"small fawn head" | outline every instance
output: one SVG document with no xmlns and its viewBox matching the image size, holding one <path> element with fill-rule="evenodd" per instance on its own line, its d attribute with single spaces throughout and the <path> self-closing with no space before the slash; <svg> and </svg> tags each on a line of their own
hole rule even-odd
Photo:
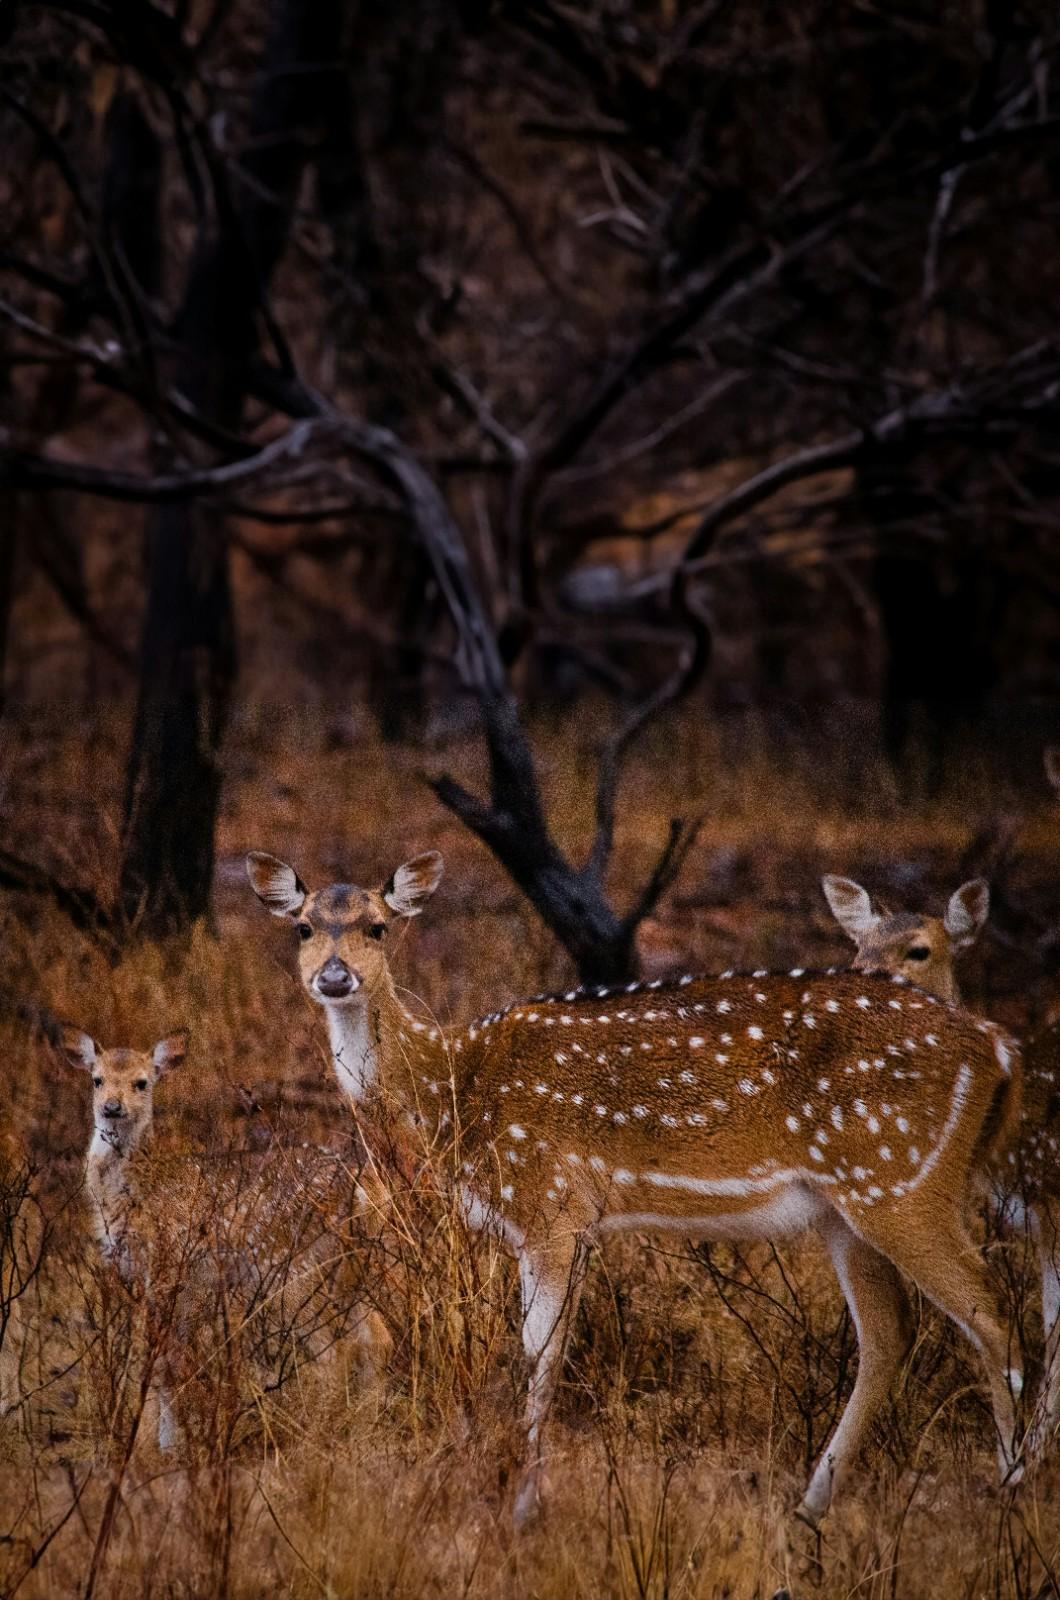
<svg viewBox="0 0 1060 1600">
<path fill-rule="evenodd" d="M 385 947 L 387 930 L 396 919 L 416 917 L 436 890 L 444 870 L 440 853 L 429 850 L 398 867 L 381 889 L 365 890 L 349 884 L 333 884 L 316 891 L 308 890 L 294 869 L 274 856 L 252 851 L 245 862 L 253 891 L 272 914 L 293 922 L 300 938 L 299 967 L 303 983 L 313 1000 L 327 1007 L 363 1006 L 386 980 L 389 970 Z"/>
<path fill-rule="evenodd" d="M 150 1127 L 153 1115 L 153 1088 L 158 1079 L 181 1064 L 187 1054 L 188 1034 L 182 1030 L 162 1038 L 149 1052 L 122 1048 L 104 1049 L 88 1034 L 73 1026 L 63 1025 L 59 1037 L 59 1047 L 69 1064 L 89 1073 L 92 1079 L 94 1137 L 120 1154 L 127 1155 L 137 1146 Z"/>
<path fill-rule="evenodd" d="M 853 880 L 827 874 L 822 880 L 823 891 L 834 916 L 858 949 L 852 966 L 858 971 L 883 971 L 904 978 L 944 1000 L 960 1002 L 953 964 L 957 954 L 976 942 L 989 911 L 989 885 L 982 879 L 969 880 L 951 895 L 943 918 L 904 912 L 892 913 L 882 907 L 874 907 L 868 892 Z"/>
</svg>

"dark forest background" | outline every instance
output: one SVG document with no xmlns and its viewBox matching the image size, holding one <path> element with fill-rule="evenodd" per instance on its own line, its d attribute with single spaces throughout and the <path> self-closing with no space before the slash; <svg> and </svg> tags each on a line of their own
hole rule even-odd
<svg viewBox="0 0 1060 1600">
<path fill-rule="evenodd" d="M 437 771 L 437 796 L 487 843 L 589 979 L 629 973 L 636 929 L 671 883 L 694 838 L 695 818 L 674 818 L 664 845 L 618 908 L 607 884 L 622 764 L 635 739 L 674 709 L 721 724 L 754 711 L 774 740 L 830 738 L 857 757 L 881 750 L 910 804 L 929 797 L 973 744 L 1007 774 L 1034 772 L 1057 722 L 1060 475 L 1060 250 L 1060 18 L 1047 3 L 549 3 L 183 0 L 2 0 L 0 104 L 0 627 L 9 740 L 36 703 L 117 703 L 127 708 L 124 797 L 114 884 L 101 893 L 36 850 L 0 850 L 0 882 L 54 900 L 98 938 L 171 933 L 203 915 L 210 899 L 227 727 L 250 697 L 368 706 L 384 740 L 415 743 L 448 726 L 479 737 L 488 762 L 478 792 Z M 595 812 L 585 853 L 572 856 L 542 798 L 532 725 L 592 707 Z M 76 628 L 77 648 L 46 650 L 58 614 Z"/>
</svg>

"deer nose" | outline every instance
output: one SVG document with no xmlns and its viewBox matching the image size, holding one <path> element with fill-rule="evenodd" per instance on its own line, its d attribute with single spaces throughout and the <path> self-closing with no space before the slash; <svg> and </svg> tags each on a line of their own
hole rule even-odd
<svg viewBox="0 0 1060 1600">
<path fill-rule="evenodd" d="M 108 1118 L 121 1118 L 124 1114 L 124 1109 L 121 1101 L 117 1099 L 109 1099 L 104 1103 L 103 1110 L 103 1115 Z"/>
<path fill-rule="evenodd" d="M 319 993 L 326 998 L 342 998 L 348 996 L 359 985 L 360 981 L 339 957 L 332 956 L 317 973 L 315 985 Z"/>
</svg>

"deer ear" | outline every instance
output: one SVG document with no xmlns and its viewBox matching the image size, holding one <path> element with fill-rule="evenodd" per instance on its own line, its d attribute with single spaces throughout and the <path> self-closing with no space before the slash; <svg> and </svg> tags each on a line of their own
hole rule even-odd
<svg viewBox="0 0 1060 1600">
<path fill-rule="evenodd" d="M 299 912 L 307 896 L 307 889 L 293 868 L 270 854 L 254 851 L 246 856 L 246 869 L 251 886 L 258 897 L 272 914 L 279 917 L 294 916 Z"/>
<path fill-rule="evenodd" d="M 156 1042 L 151 1053 L 156 1079 L 180 1066 L 186 1057 L 189 1039 L 187 1030 L 180 1029 Z"/>
<path fill-rule="evenodd" d="M 1045 748 L 1043 752 L 1043 762 L 1047 778 L 1054 790 L 1060 793 L 1060 746 L 1053 745 Z"/>
<path fill-rule="evenodd" d="M 952 943 L 958 948 L 967 948 L 976 941 L 986 920 L 989 910 L 989 886 L 985 879 L 977 878 L 967 882 L 954 892 L 948 903 L 944 919 L 944 927 Z"/>
<path fill-rule="evenodd" d="M 398 915 L 412 917 L 421 913 L 426 903 L 436 890 L 442 878 L 444 868 L 443 857 L 436 851 L 427 851 L 398 867 L 381 891 L 384 901 Z"/>
<path fill-rule="evenodd" d="M 857 943 L 877 926 L 879 918 L 873 910 L 870 896 L 865 889 L 853 880 L 835 875 L 825 875 L 821 881 L 824 894 L 834 916 L 848 936 Z"/>
<path fill-rule="evenodd" d="M 65 1023 L 60 1025 L 56 1038 L 56 1045 L 70 1066 L 90 1072 L 94 1069 L 99 1048 L 92 1037 L 75 1026 Z"/>
</svg>

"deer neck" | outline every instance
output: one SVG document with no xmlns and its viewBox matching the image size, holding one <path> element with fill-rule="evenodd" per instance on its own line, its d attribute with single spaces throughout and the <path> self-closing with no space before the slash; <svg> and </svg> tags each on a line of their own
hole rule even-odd
<svg viewBox="0 0 1060 1600">
<path fill-rule="evenodd" d="M 358 1003 L 326 1006 L 333 1068 L 342 1094 L 357 1106 L 382 1098 L 397 1112 L 416 1112 L 421 1123 L 451 1100 L 450 1094 L 441 1092 L 450 1079 L 447 1045 L 443 1031 L 414 1017 L 397 998 L 389 975 L 367 996 Z"/>
<path fill-rule="evenodd" d="M 94 1135 L 88 1151 L 85 1174 L 86 1189 L 92 1210 L 94 1230 L 105 1258 L 118 1259 L 122 1256 L 131 1213 L 135 1203 L 132 1190 L 129 1164 L 136 1145 L 127 1147 L 115 1143 L 97 1131 Z"/>
</svg>

